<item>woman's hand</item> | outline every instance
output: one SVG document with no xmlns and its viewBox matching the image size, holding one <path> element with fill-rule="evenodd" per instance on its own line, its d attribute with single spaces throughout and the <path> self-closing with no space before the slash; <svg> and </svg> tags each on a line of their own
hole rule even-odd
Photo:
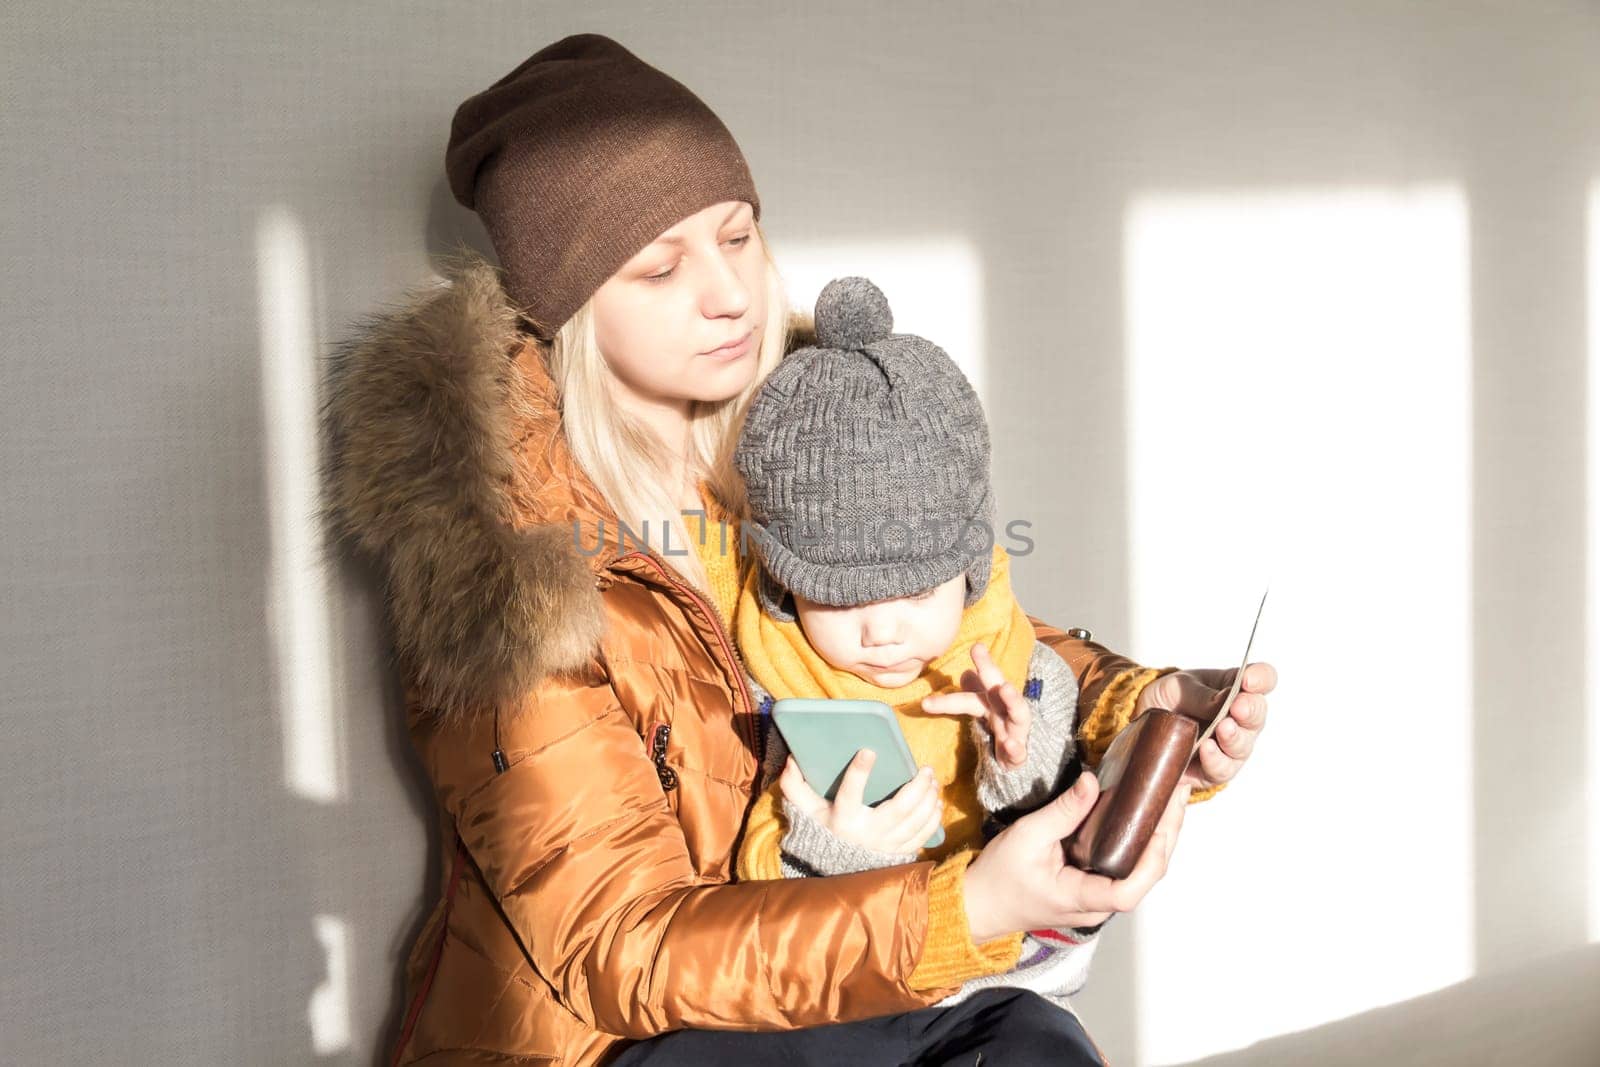
<svg viewBox="0 0 1600 1067">
<path fill-rule="evenodd" d="M 1187 806 L 1190 789 L 1185 783 L 1178 787 L 1142 856 L 1127 878 L 1118 881 L 1068 865 L 1062 841 L 1076 830 L 1100 795 L 1095 775 L 1085 770 L 1072 787 L 1041 808 L 1017 820 L 990 840 L 965 871 L 964 898 L 973 942 L 982 942 L 1020 930 L 1098 925 L 1113 913 L 1131 911 L 1165 874 Z"/>
<path fill-rule="evenodd" d="M 876 755 L 871 749 L 859 749 L 843 774 L 833 802 L 829 802 L 807 783 L 792 755 L 788 757 L 778 782 L 782 793 L 795 806 L 843 840 L 882 852 L 911 853 L 919 851 L 942 823 L 943 807 L 939 788 L 931 768 L 924 766 L 911 780 L 874 807 L 863 802 L 864 789 Z"/>
<path fill-rule="evenodd" d="M 1031 726 L 1031 707 L 1019 690 L 1003 676 L 984 643 L 978 642 L 971 647 L 975 670 L 964 671 L 961 680 L 963 692 L 931 695 L 922 701 L 922 710 L 935 714 L 967 715 L 984 721 L 993 740 L 994 758 L 1002 770 L 1013 770 L 1025 764 L 1027 750 L 1027 741 Z"/>
<path fill-rule="evenodd" d="M 1224 783 L 1236 776 L 1253 749 L 1257 737 L 1265 726 L 1268 708 L 1267 695 L 1277 686 L 1277 672 L 1269 663 L 1257 662 L 1246 666 L 1244 681 L 1225 718 L 1192 759 L 1181 781 L 1199 790 Z M 1135 704 L 1135 717 L 1152 707 L 1180 711 L 1207 724 L 1218 713 L 1219 705 L 1231 688 L 1238 668 L 1189 670 L 1163 676 L 1146 685 Z"/>
</svg>

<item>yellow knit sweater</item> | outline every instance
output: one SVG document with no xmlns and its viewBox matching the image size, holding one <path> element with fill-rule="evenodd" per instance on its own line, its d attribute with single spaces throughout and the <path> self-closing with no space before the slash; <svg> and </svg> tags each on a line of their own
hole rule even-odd
<svg viewBox="0 0 1600 1067">
<path fill-rule="evenodd" d="M 962 672 L 972 668 L 971 649 L 980 640 L 988 647 L 1003 675 L 1019 690 L 1024 689 L 1035 639 L 1030 621 L 1010 593 L 1008 556 L 995 544 L 990 579 L 981 599 L 963 611 L 958 632 L 949 648 L 926 666 L 919 676 L 901 687 L 883 688 L 829 664 L 810 644 L 798 622 L 777 622 L 759 608 L 753 570 L 747 573 L 733 617 L 735 633 L 749 673 L 772 695 L 884 701 L 891 707 L 917 764 L 931 766 L 943 793 L 945 842 L 924 852 L 922 858 L 942 859 L 966 847 L 980 846 L 984 813 L 976 792 L 978 752 L 968 733 L 966 717 L 926 713 L 920 708 L 924 697 L 959 691 Z M 782 877 L 778 846 L 786 828 L 781 812 L 781 793 L 774 784 L 758 802 L 749 819 L 740 860 L 742 870 L 754 878 Z"/>
<path fill-rule="evenodd" d="M 756 597 L 753 561 L 739 559 L 737 525 L 717 508 L 703 485 L 709 519 L 703 525 L 687 516 L 688 532 L 705 567 L 713 601 L 734 635 L 751 676 L 773 695 L 882 700 L 893 708 L 917 763 L 932 766 L 943 792 L 945 841 L 922 856 L 937 861 L 929 884 L 929 926 L 923 954 L 908 983 L 919 990 L 958 986 L 968 978 L 1007 971 L 1018 962 L 1023 935 L 1020 931 L 979 944 L 973 942 L 967 922 L 963 888 L 965 870 L 982 847 L 981 825 L 984 814 L 975 793 L 977 752 L 966 731 L 965 717 L 934 715 L 920 711 L 921 700 L 930 694 L 959 691 L 961 673 L 970 667 L 973 643 L 984 641 L 1007 680 L 1022 689 L 1035 640 L 1031 624 L 1010 590 L 1008 554 L 995 544 L 989 584 L 980 600 L 964 610 L 959 632 L 948 651 L 927 665 L 921 676 L 901 688 L 883 689 L 826 663 L 808 643 L 798 622 L 781 623 L 762 612 Z M 1139 669 L 1115 678 L 1077 732 L 1082 758 L 1095 767 L 1114 735 L 1131 720 L 1139 692 L 1151 680 L 1172 669 Z M 774 781 L 752 807 L 736 866 L 741 881 L 781 878 L 779 845 L 785 831 L 781 791 Z"/>
</svg>

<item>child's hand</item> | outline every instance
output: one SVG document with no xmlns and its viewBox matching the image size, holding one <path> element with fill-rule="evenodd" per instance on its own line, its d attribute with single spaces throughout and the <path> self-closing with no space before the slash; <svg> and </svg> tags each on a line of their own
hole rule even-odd
<svg viewBox="0 0 1600 1067">
<path fill-rule="evenodd" d="M 834 801 L 830 803 L 807 783 L 792 755 L 788 757 L 779 780 L 781 792 L 794 805 L 840 838 L 859 846 L 883 852 L 910 853 L 919 851 L 940 825 L 943 808 L 938 785 L 930 768 L 924 766 L 918 774 L 875 807 L 863 803 L 864 788 L 876 755 L 871 749 L 859 749 L 842 776 Z"/>
<path fill-rule="evenodd" d="M 976 670 L 964 672 L 961 680 L 964 692 L 934 695 L 923 699 L 922 709 L 928 713 L 966 715 L 983 719 L 994 740 L 994 757 L 1004 771 L 1022 766 L 1026 758 L 1028 737 L 1031 726 L 1031 707 L 1015 686 L 1006 680 L 981 641 L 972 646 L 972 656 Z"/>
</svg>

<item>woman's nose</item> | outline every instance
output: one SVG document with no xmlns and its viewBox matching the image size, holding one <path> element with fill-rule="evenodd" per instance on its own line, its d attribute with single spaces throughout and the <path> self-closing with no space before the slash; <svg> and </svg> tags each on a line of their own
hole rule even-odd
<svg viewBox="0 0 1600 1067">
<path fill-rule="evenodd" d="M 748 310 L 751 300 L 749 288 L 734 266 L 725 258 L 719 255 L 711 259 L 704 277 L 701 303 L 703 312 L 708 318 L 726 317 L 737 318 Z"/>
</svg>

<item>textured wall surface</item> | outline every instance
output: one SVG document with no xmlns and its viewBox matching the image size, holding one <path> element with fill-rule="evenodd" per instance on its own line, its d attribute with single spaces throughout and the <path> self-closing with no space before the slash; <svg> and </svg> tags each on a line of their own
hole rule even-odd
<svg viewBox="0 0 1600 1067">
<path fill-rule="evenodd" d="M 1141 197 L 1448 185 L 1470 219 L 1471 635 L 1455 712 L 1473 739 L 1462 823 L 1472 847 L 1462 982 L 1364 1011 L 1254 1017 L 1256 996 L 1206 984 L 1207 958 L 1139 936 L 1138 915 L 1113 926 L 1078 1008 L 1116 1063 L 1207 1057 L 1207 1062 L 1574 1063 L 1595 1055 L 1594 787 L 1587 705 L 1586 464 L 1587 211 L 1600 177 L 1600 18 L 1591 4 L 1280 3 L 1160 4 L 399 4 L 11 4 L 3 20 L 5 383 L 0 392 L 0 681 L 7 727 L 0 748 L 0 1060 L 10 1063 L 369 1063 L 396 1030 L 399 960 L 438 889 L 431 797 L 401 730 L 373 575 L 311 528 L 316 447 L 310 434 L 323 353 L 350 320 L 429 277 L 438 255 L 483 233 L 443 187 L 442 156 L 453 107 L 544 44 L 580 29 L 609 33 L 696 90 L 723 116 L 750 158 L 779 260 L 822 280 L 935 243 L 978 289 L 949 292 L 991 415 L 1000 504 L 1033 522 L 1040 549 L 1013 577 L 1030 611 L 1126 650 L 1132 622 L 1125 238 L 1129 206 Z M 1340 824 L 1334 790 L 1386 788 L 1359 775 L 1362 745 L 1331 720 L 1294 796 L 1240 784 L 1203 816 L 1274 811 L 1274 834 L 1299 834 L 1301 810 L 1328 836 L 1328 865 L 1191 889 L 1215 897 L 1205 950 L 1264 967 L 1284 935 L 1250 925 L 1252 895 L 1343 879 L 1347 909 L 1302 915 L 1303 968 L 1276 978 L 1303 999 L 1320 995 L 1319 945 L 1362 939 L 1371 975 L 1397 950 L 1371 924 L 1395 921 L 1382 872 L 1361 867 L 1362 826 Z M 1408 627 L 1431 625 L 1425 604 L 1411 604 L 1404 625 L 1352 643 L 1348 676 L 1288 679 L 1273 713 L 1285 720 L 1335 690 L 1372 722 L 1407 710 L 1359 687 L 1363 661 L 1408 655 Z M 1196 975 L 1192 991 L 1237 1023 L 1185 1045 L 1155 1038 L 1180 1022 L 1152 992 L 1152 971 Z M 1405 443 L 1418 426 L 1377 425 L 1354 409 L 1348 428 Z M 1240 856 L 1241 870 L 1258 871 L 1272 839 Z"/>
</svg>

